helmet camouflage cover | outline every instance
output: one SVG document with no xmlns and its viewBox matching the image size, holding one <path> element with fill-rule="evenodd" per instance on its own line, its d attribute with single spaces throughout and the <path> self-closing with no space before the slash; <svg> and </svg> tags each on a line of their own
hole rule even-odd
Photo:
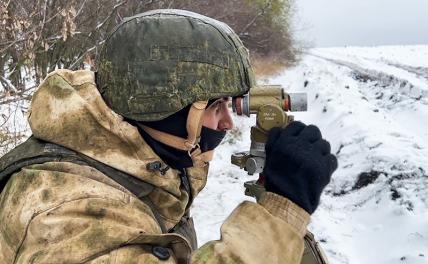
<svg viewBox="0 0 428 264">
<path fill-rule="evenodd" d="M 254 84 L 253 75 L 248 56 L 248 51 L 230 27 L 219 21 L 189 11 L 165 9 L 149 11 L 126 19 L 119 25 L 107 39 L 100 54 L 97 78 L 98 87 L 106 103 L 116 112 L 127 118 L 138 121 L 154 121 L 163 119 L 196 101 L 202 101 L 229 96 L 235 96 L 245 94 Z"/>
</svg>

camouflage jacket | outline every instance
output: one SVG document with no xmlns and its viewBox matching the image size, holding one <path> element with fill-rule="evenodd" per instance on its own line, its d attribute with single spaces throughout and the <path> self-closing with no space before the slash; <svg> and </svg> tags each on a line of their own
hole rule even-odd
<svg viewBox="0 0 428 264">
<path fill-rule="evenodd" d="M 271 193 L 265 193 L 258 203 L 242 202 L 221 226 L 221 240 L 209 242 L 193 252 L 188 240 L 179 234 L 163 232 L 151 207 L 128 190 L 93 167 L 60 160 L 26 166 L 11 177 L 0 196 L 0 263 L 215 263 L 300 263 L 304 246 L 303 239 L 310 216 L 306 212 L 286 199 Z M 29 121 L 33 134 L 37 138 L 63 146 L 155 186 L 148 196 L 168 230 L 174 227 L 181 219 L 189 202 L 189 195 L 184 189 L 177 171 L 170 169 L 165 174 L 146 170 L 146 164 L 161 160 L 144 141 L 136 129 L 107 107 L 96 89 L 93 72 L 60 70 L 49 75 L 40 86 L 33 97 Z M 193 196 L 194 198 L 206 184 L 207 168 L 191 168 L 187 170 Z M 153 251 L 159 246 L 168 251 L 165 260 Z"/>
</svg>

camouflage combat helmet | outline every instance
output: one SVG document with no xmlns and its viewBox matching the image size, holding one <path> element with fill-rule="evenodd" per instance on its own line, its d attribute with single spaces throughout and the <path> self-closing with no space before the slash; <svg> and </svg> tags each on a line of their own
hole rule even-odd
<svg viewBox="0 0 428 264">
<path fill-rule="evenodd" d="M 207 17 L 189 11 L 165 9 L 146 12 L 126 19 L 119 25 L 107 39 L 101 52 L 97 77 L 97 82 L 100 91 L 105 101 L 114 111 L 127 118 L 138 121 L 154 121 L 163 119 L 173 114 L 194 102 L 244 94 L 254 85 L 253 76 L 248 57 L 248 51 L 230 27 L 223 23 Z"/>
<path fill-rule="evenodd" d="M 199 145 L 204 112 L 209 100 L 224 97 L 243 95 L 254 85 L 254 81 L 247 50 L 232 29 L 222 22 L 188 11 L 167 9 L 149 11 L 124 20 L 107 39 L 101 52 L 97 77 L 97 86 L 106 103 L 117 113 L 133 121 L 154 139 L 169 146 L 189 152 L 194 166 L 203 167 L 212 157 L 212 151 L 201 152 Z M 186 124 L 187 138 L 183 138 L 157 130 L 145 125 L 141 121 L 156 121 L 161 120 L 183 109 L 190 105 Z"/>
</svg>

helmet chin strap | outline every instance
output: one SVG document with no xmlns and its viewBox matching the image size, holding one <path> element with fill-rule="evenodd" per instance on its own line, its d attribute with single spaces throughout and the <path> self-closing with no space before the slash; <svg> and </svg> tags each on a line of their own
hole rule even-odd
<svg viewBox="0 0 428 264">
<path fill-rule="evenodd" d="M 186 139 L 176 136 L 151 128 L 147 126 L 141 125 L 141 128 L 154 139 L 164 144 L 169 146 L 180 150 L 187 151 L 193 162 L 194 167 L 204 167 L 212 160 L 214 151 L 212 150 L 201 153 L 200 146 L 199 147 L 200 137 L 203 121 L 203 117 L 208 101 L 198 101 L 193 103 L 190 109 L 187 117 L 186 128 L 188 136 Z"/>
</svg>

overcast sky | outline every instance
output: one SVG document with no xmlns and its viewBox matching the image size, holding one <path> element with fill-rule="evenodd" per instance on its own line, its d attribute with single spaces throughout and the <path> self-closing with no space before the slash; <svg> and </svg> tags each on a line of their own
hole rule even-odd
<svg viewBox="0 0 428 264">
<path fill-rule="evenodd" d="M 306 42 L 310 42 L 317 47 L 342 46 L 363 46 L 386 45 L 415 44 L 428 44 L 428 0 L 295 0 L 298 11 L 298 15 L 296 19 L 296 35 Z"/>
</svg>

